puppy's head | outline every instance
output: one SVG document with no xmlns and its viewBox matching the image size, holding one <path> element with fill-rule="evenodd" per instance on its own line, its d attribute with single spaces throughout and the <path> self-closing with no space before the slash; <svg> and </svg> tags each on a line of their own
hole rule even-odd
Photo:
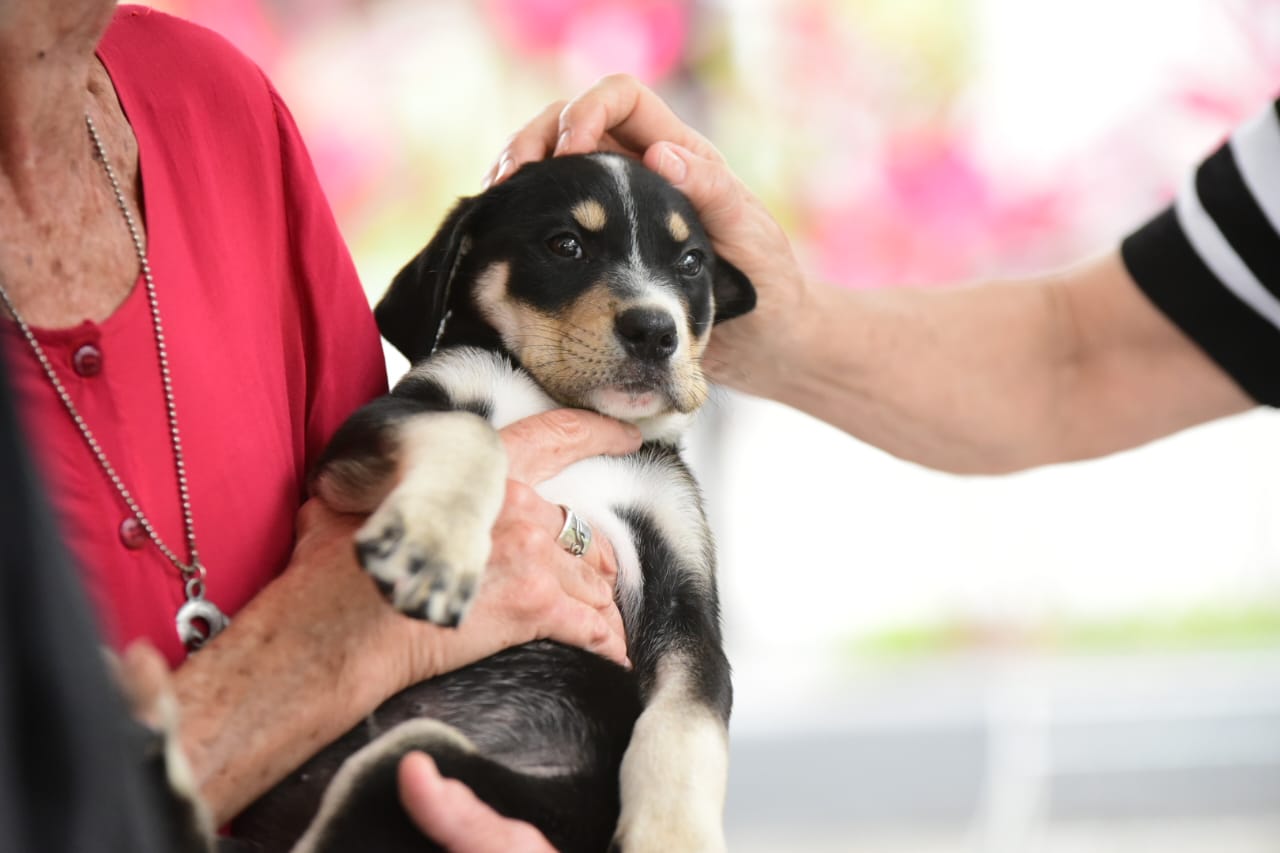
<svg viewBox="0 0 1280 853">
<path fill-rule="evenodd" d="M 629 422 L 695 410 L 704 400 L 708 389 L 699 364 L 713 324 L 745 313 L 755 306 L 755 289 L 742 273 L 716 255 L 689 201 L 663 179 L 636 162 L 617 155 L 597 154 L 556 158 L 522 167 L 512 178 L 481 195 L 461 200 L 427 247 L 399 273 L 375 311 L 381 332 L 413 362 L 426 357 L 438 346 L 469 344 L 502 348 L 517 360 L 559 404 L 597 410 Z"/>
</svg>

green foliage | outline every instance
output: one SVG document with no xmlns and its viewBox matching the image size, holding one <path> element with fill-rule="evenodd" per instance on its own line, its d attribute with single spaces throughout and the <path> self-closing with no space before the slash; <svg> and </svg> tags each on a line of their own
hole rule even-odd
<svg viewBox="0 0 1280 853">
<path fill-rule="evenodd" d="M 851 640 L 845 650 L 854 657 L 891 660 L 916 659 L 959 652 L 1018 649 L 1071 653 L 1120 653 L 1263 648 L 1280 646 L 1280 601 L 1259 603 L 1208 605 L 1179 612 L 1134 613 L 1110 618 L 1055 618 L 1033 628 L 1013 629 L 952 619 L 901 626 Z"/>
</svg>

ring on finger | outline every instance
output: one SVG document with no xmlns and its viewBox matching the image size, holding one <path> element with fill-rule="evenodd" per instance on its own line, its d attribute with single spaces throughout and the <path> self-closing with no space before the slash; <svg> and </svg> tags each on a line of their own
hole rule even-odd
<svg viewBox="0 0 1280 853">
<path fill-rule="evenodd" d="M 590 545 L 592 538 L 592 530 L 589 524 L 567 506 L 561 505 L 565 513 L 564 525 L 556 538 L 557 543 L 573 556 L 582 556 Z"/>
</svg>

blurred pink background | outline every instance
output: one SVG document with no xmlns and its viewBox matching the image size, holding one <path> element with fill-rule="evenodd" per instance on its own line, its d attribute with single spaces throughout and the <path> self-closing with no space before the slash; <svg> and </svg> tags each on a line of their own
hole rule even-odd
<svg viewBox="0 0 1280 853">
<path fill-rule="evenodd" d="M 1057 68 L 1027 67 L 1024 92 L 999 64 L 1028 14 L 1015 3 L 974 0 L 723 2 L 680 0 L 320 0 L 158 0 L 153 4 L 219 30 L 261 64 L 294 109 L 336 210 L 374 294 L 379 292 L 395 258 L 408 257 L 455 195 L 472 192 L 507 134 L 554 98 L 569 96 L 606 72 L 629 71 L 649 83 L 716 142 L 791 231 L 813 270 L 848 286 L 946 282 L 1066 261 L 1129 228 L 1167 197 L 1183 166 L 1275 92 L 1280 75 L 1280 41 L 1270 0 L 1198 3 L 1182 14 L 1232 67 L 1204 63 L 1198 51 L 1160 61 L 1159 79 L 1150 79 L 1150 46 L 1138 41 L 1126 46 L 1140 72 L 1126 80 L 1124 67 L 1113 67 L 1113 101 L 1064 147 L 1054 124 L 1036 128 L 1038 116 L 1016 117 L 1022 100 L 1051 99 L 1096 60 L 1088 43 Z M 1125 4 L 1101 14 L 1047 2 L 1023 38 L 1053 53 L 1053 42 L 1077 38 L 1052 22 L 1066 14 L 1083 33 L 1115 26 Z M 1159 4 L 1128 4 L 1151 18 L 1148 38 L 1174 43 Z M 1055 77 L 1040 95 L 1037 76 Z M 1082 105 L 1064 104 L 1063 119 Z"/>
</svg>

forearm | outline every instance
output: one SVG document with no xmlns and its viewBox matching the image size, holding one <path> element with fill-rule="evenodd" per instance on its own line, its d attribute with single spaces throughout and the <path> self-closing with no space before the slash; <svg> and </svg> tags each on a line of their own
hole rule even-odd
<svg viewBox="0 0 1280 853">
<path fill-rule="evenodd" d="M 194 772 L 195 782 L 219 825 L 227 821 L 339 733 L 343 722 L 326 701 L 312 694 L 314 685 L 326 683 L 330 676 L 323 664 L 301 648 L 289 655 L 290 638 L 271 634 L 264 626 L 250 626 L 251 614 L 247 609 L 219 641 L 211 644 L 178 671 L 174 681 L 182 710 L 181 740 Z"/>
<path fill-rule="evenodd" d="M 769 396 L 826 421 L 894 455 L 932 467 L 959 472 L 993 472 L 1026 467 L 1045 453 L 1046 431 L 1053 426 L 1054 392 L 1068 359 L 1066 339 L 1051 304 L 1052 292 L 1006 284 L 987 284 L 941 291 L 898 290 L 854 291 L 831 288 L 816 291 L 811 331 L 792 340 L 799 352 L 779 360 L 763 391 Z"/>
<path fill-rule="evenodd" d="M 333 582 L 333 576 L 323 577 L 310 566 L 294 566 L 260 593 L 235 619 L 226 631 L 177 670 L 174 680 L 181 711 L 181 739 L 201 792 L 219 824 L 224 823 L 328 743 L 350 728 L 399 686 L 401 676 L 389 654 L 384 665 L 366 652 L 389 638 L 382 626 L 402 617 L 390 613 L 366 579 L 357 577 L 369 594 L 354 582 L 349 589 L 350 612 L 336 616 L 316 604 L 306 588 L 309 583 Z M 374 663 L 359 667 L 356 660 Z"/>
<path fill-rule="evenodd" d="M 1113 253 L 1058 275 L 1028 281 L 988 283 L 938 290 L 852 291 L 813 287 L 797 325 L 779 339 L 786 350 L 760 362 L 737 386 L 778 400 L 827 421 L 897 456 L 939 469 L 967 473 L 995 473 L 1112 453 L 1206 420 L 1247 408 L 1250 402 L 1223 374 L 1144 300 Z"/>
</svg>

